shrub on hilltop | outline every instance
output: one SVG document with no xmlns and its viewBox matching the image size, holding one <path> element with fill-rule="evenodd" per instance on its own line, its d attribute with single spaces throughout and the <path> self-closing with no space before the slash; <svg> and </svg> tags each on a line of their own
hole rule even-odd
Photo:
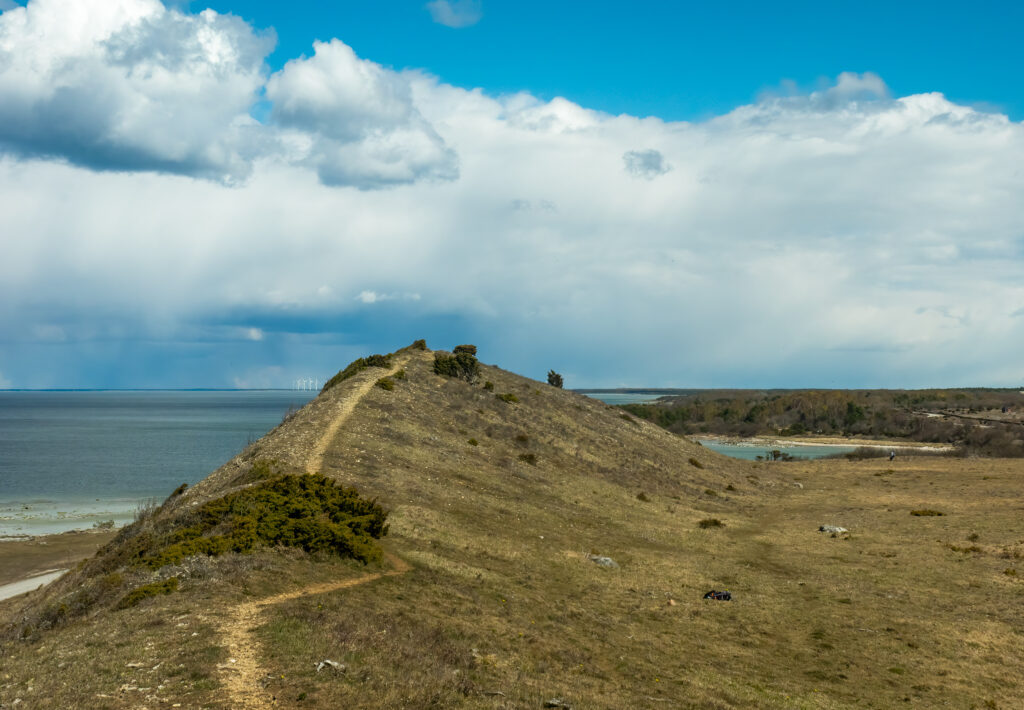
<svg viewBox="0 0 1024 710">
<path fill-rule="evenodd" d="M 457 346 L 455 354 L 439 351 L 435 352 L 433 369 L 436 374 L 443 376 L 462 379 L 471 382 L 475 381 L 479 373 L 479 363 L 475 355 L 476 348 L 472 346 Z"/>
<path fill-rule="evenodd" d="M 390 368 L 390 355 L 375 354 L 366 357 L 357 358 L 326 382 L 321 391 L 325 392 L 340 383 L 358 374 L 369 367 Z"/>
</svg>

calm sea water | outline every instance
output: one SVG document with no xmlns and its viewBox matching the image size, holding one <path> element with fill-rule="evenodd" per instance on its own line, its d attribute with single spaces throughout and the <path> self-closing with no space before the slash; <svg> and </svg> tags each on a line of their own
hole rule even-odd
<svg viewBox="0 0 1024 710">
<path fill-rule="evenodd" d="M 113 519 L 118 525 L 131 519 L 140 502 L 151 498 L 164 499 L 178 484 L 197 482 L 279 423 L 289 408 L 305 405 L 316 393 L 300 391 L 102 391 L 94 392 L 0 392 L 0 536 L 50 533 L 91 526 L 95 522 Z"/>
</svg>

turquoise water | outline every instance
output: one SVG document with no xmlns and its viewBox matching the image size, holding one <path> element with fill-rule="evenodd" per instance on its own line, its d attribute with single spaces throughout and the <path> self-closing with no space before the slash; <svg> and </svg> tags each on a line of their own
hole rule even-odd
<svg viewBox="0 0 1024 710">
<path fill-rule="evenodd" d="M 776 449 L 795 458 L 812 459 L 852 452 L 857 448 L 852 446 L 818 446 L 770 447 L 739 444 L 729 444 L 711 440 L 700 440 L 701 445 L 709 449 L 734 458 L 749 460 L 756 460 L 757 456 L 765 457 L 768 451 Z"/>
<path fill-rule="evenodd" d="M 616 405 L 640 403 L 648 402 L 656 399 L 663 395 L 657 394 L 606 392 L 599 392 L 595 393 L 587 393 L 586 396 L 594 398 L 611 405 Z"/>
<path fill-rule="evenodd" d="M 180 483 L 196 483 L 279 423 L 289 408 L 302 406 L 316 394 L 310 391 L 168 391 L 0 392 L 0 537 L 57 532 L 88 527 L 101 520 L 129 521 L 140 502 L 153 498 L 162 500 Z"/>
</svg>

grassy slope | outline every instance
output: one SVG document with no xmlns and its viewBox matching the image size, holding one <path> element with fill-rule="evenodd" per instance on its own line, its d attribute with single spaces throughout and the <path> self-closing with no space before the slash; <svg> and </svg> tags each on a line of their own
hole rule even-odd
<svg viewBox="0 0 1024 710">
<path fill-rule="evenodd" d="M 487 367 L 483 373 L 495 391 L 432 375 L 428 352 L 411 363 L 392 392 L 373 388 L 326 452 L 324 472 L 379 499 L 393 510 L 388 546 L 415 565 L 412 572 L 339 592 L 293 600 L 265 611 L 261 628 L 268 687 L 283 707 L 536 707 L 557 696 L 578 707 L 889 707 L 907 700 L 922 707 L 1011 707 L 1024 692 L 1016 672 L 1024 664 L 1021 607 L 1024 583 L 1004 570 L 1024 567 L 1024 530 L 1018 494 L 1024 473 L 1016 462 L 940 460 L 844 463 L 749 464 L 722 458 L 599 403 Z M 216 665 L 229 663 L 215 632 L 224 608 L 240 600 L 314 581 L 362 574 L 358 565 L 269 552 L 197 566 L 179 593 L 49 632 L 36 644 L 7 644 L 0 665 L 0 704 L 20 697 L 29 706 L 133 707 L 166 699 L 190 707 L 226 707 Z M 345 383 L 189 493 L 188 502 L 230 490 L 254 456 L 273 456 L 298 467 Z M 850 538 L 831 538 L 814 531 L 823 522 L 852 528 Z M 710 588 L 729 588 L 735 602 L 704 602 L 699 597 Z M 586 560 L 588 551 L 612 556 L 622 568 L 608 571 Z M 346 673 L 315 672 L 315 663 L 326 658 L 347 664 Z M 909 516 L 913 508 L 937 508 L 948 515 L 928 518 Z M 40 672 L 39 659 L 65 664 L 61 674 Z M 699 529 L 697 521 L 720 517 L 725 528 Z M 507 405 L 493 395 L 513 391 L 521 402 Z"/>
</svg>

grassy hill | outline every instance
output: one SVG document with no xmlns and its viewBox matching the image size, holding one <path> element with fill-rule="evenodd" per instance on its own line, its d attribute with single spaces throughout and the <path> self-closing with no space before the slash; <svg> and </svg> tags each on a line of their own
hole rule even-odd
<svg viewBox="0 0 1024 710">
<path fill-rule="evenodd" d="M 728 459 L 594 400 L 485 365 L 467 379 L 435 373 L 435 353 L 411 347 L 340 377 L 316 399 L 199 484 L 170 497 L 79 568 L 47 589 L 1 604 L 0 707 L 33 707 L 388 708 L 678 708 L 1013 707 L 1024 694 L 1018 672 L 1024 661 L 1024 527 L 1018 495 L 1024 474 L 1018 461 L 929 459 L 886 462 L 750 463 Z M 297 482 L 322 481 L 360 494 L 331 509 L 310 509 L 340 492 L 301 498 Z M 175 556 L 168 549 L 200 540 L 219 555 Z M 363 561 L 332 553 L 349 535 L 359 535 Z M 387 534 L 369 524 L 377 505 L 387 511 Z M 729 589 L 733 602 L 702 600 L 710 589 Z M 252 532 L 254 550 L 232 553 L 229 548 Z M 850 529 L 834 537 L 817 531 L 823 523 Z M 276 518 L 265 501 L 294 512 Z M 601 566 L 593 558 L 610 557 L 617 567 Z M 262 534 L 287 544 L 260 545 Z"/>
</svg>

